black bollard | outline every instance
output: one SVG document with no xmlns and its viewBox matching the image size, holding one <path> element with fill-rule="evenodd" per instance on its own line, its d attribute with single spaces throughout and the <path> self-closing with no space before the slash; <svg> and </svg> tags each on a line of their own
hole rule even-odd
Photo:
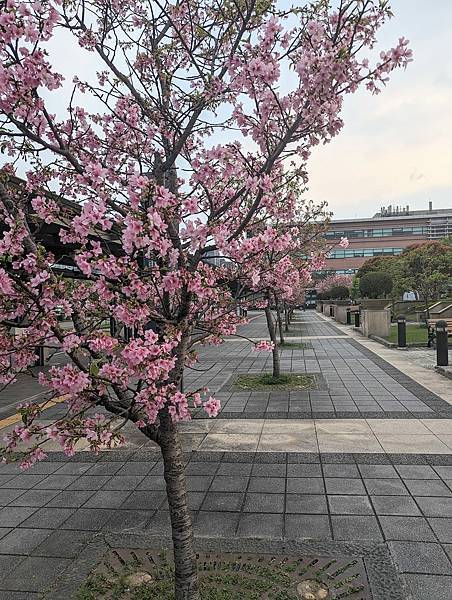
<svg viewBox="0 0 452 600">
<path fill-rule="evenodd" d="M 448 330 L 446 321 L 442 320 L 436 321 L 436 338 L 437 360 L 437 366 L 448 366 Z"/>
<path fill-rule="evenodd" d="M 354 320 L 354 326 L 357 328 L 359 328 L 360 324 L 360 315 L 359 311 L 355 311 Z"/>
<path fill-rule="evenodd" d="M 334 314 L 334 307 L 331 305 L 330 304 L 329 311 L 329 315 L 331 318 Z"/>
<path fill-rule="evenodd" d="M 346 312 L 346 324 L 349 325 L 351 324 L 351 312 L 352 311 L 348 310 Z"/>
<path fill-rule="evenodd" d="M 406 338 L 406 319 L 404 315 L 400 315 L 397 320 L 398 328 L 398 347 L 403 348 L 407 347 Z"/>
</svg>

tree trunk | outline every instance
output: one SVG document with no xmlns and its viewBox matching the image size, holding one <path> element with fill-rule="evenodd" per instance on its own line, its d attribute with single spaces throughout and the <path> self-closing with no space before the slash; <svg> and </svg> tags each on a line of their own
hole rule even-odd
<svg viewBox="0 0 452 600">
<path fill-rule="evenodd" d="M 196 556 L 193 547 L 193 528 L 188 506 L 185 473 L 185 468 L 182 449 L 177 429 L 167 412 L 163 411 L 160 417 L 160 445 L 164 463 L 164 474 L 171 521 L 175 571 L 175 600 L 200 600 L 198 584 Z"/>
<path fill-rule="evenodd" d="M 280 340 L 280 344 L 284 344 L 285 342 L 281 313 L 280 304 L 275 294 L 275 302 L 277 318 L 278 327 Z"/>
<path fill-rule="evenodd" d="M 289 321 L 288 308 L 285 302 L 284 304 L 284 315 L 285 327 L 284 325 L 285 332 L 289 332 Z"/>
<path fill-rule="evenodd" d="M 274 345 L 272 352 L 273 362 L 273 377 L 277 379 L 280 375 L 280 361 L 278 343 L 277 344 L 276 333 L 273 318 L 270 307 L 270 299 L 268 299 L 268 304 L 265 308 L 265 312 L 269 334 L 270 338 Z"/>
</svg>

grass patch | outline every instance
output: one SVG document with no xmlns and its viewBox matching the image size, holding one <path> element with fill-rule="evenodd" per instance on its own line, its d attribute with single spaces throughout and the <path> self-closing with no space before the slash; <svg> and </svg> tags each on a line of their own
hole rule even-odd
<svg viewBox="0 0 452 600">
<path fill-rule="evenodd" d="M 235 389 L 242 389 L 266 390 L 270 389 L 289 390 L 300 389 L 311 389 L 315 387 L 315 379 L 313 375 L 301 374 L 282 374 L 275 379 L 271 374 L 267 373 L 265 374 L 246 374 L 238 376 L 235 382 Z"/>
<path fill-rule="evenodd" d="M 281 344 L 280 342 L 277 347 L 284 349 L 304 349 L 305 347 L 304 343 L 298 342 L 291 342 L 285 341 L 285 342 Z"/>
<path fill-rule="evenodd" d="M 428 331 L 426 325 L 411 324 L 407 324 L 406 329 L 406 334 L 407 344 L 418 344 L 427 343 L 428 339 Z M 385 338 L 388 342 L 394 343 L 398 343 L 398 329 L 397 324 L 391 326 L 390 335 Z"/>
</svg>

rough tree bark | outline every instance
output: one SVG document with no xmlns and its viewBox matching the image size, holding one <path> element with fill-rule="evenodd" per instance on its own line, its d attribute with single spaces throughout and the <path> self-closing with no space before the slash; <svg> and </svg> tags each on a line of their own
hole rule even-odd
<svg viewBox="0 0 452 600">
<path fill-rule="evenodd" d="M 285 332 L 289 332 L 289 321 L 288 308 L 285 302 L 284 304 L 284 315 L 285 327 L 284 325 Z"/>
<path fill-rule="evenodd" d="M 268 294 L 268 301 L 267 305 L 265 309 L 266 320 L 271 342 L 275 345 L 272 351 L 273 365 L 273 377 L 277 379 L 280 375 L 280 360 L 278 344 L 276 336 L 276 332 L 272 313 L 270 307 L 270 294 Z"/>
<path fill-rule="evenodd" d="M 198 584 L 196 556 L 193 547 L 193 531 L 191 518 L 188 506 L 184 461 L 182 449 L 176 425 L 165 411 L 160 417 L 160 444 L 164 465 L 164 472 L 172 531 L 175 571 L 175 600 L 201 600 Z"/>
<path fill-rule="evenodd" d="M 282 320 L 281 312 L 281 308 L 277 297 L 275 294 L 275 302 L 277 319 L 279 334 L 280 340 L 280 344 L 284 344 L 285 342 Z"/>
</svg>

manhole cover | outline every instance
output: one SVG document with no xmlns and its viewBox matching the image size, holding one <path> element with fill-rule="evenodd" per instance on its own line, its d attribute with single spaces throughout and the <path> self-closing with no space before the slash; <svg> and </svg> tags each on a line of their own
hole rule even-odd
<svg viewBox="0 0 452 600">
<path fill-rule="evenodd" d="M 229 600 L 331 600 L 372 600 L 364 564 L 362 558 L 307 556 L 302 557 L 266 554 L 259 555 L 246 553 L 198 553 L 198 567 L 201 590 L 203 600 L 222 598 Z M 148 593 L 139 598 L 170 599 L 172 595 L 172 584 L 173 570 L 170 553 L 159 553 L 155 551 L 116 549 L 111 551 L 91 575 L 84 587 L 95 590 L 97 599 L 128 599 L 133 597 L 127 584 L 132 574 L 138 573 L 143 580 L 142 589 Z"/>
</svg>

